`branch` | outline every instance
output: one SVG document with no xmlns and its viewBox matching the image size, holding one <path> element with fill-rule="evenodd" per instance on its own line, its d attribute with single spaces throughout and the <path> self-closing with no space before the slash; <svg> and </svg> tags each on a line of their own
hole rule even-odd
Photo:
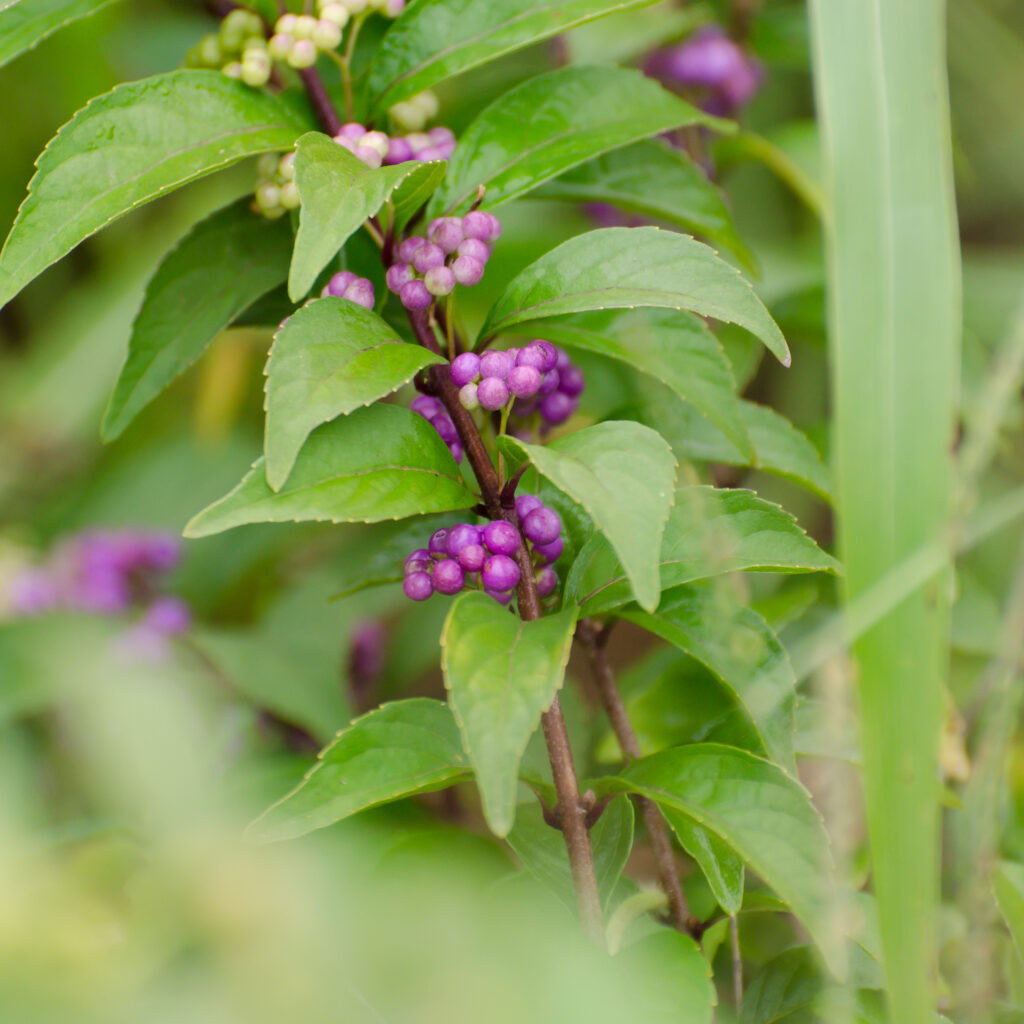
<svg viewBox="0 0 1024 1024">
<path fill-rule="evenodd" d="M 627 763 L 641 756 L 639 744 L 616 684 L 606 651 L 609 628 L 600 629 L 590 620 L 584 619 L 578 624 L 576 636 L 586 650 L 593 677 L 606 712 Z M 661 884 L 668 898 L 672 926 L 682 932 L 693 933 L 700 925 L 691 917 L 683 890 L 666 822 L 656 804 L 645 797 L 635 796 L 648 833 Z"/>
<path fill-rule="evenodd" d="M 317 117 L 327 134 L 334 136 L 339 131 L 341 124 L 322 79 L 314 66 L 297 70 Z"/>
</svg>

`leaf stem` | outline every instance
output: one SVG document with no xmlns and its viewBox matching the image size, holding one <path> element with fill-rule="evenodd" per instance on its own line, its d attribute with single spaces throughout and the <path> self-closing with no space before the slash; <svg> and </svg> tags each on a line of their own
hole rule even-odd
<svg viewBox="0 0 1024 1024">
<path fill-rule="evenodd" d="M 610 626 L 600 628 L 590 620 L 584 618 L 577 627 L 576 636 L 586 651 L 592 674 L 608 718 L 618 741 L 626 762 L 640 757 L 641 753 L 637 737 L 616 684 L 606 651 Z M 666 822 L 656 804 L 646 798 L 637 796 L 636 801 L 648 832 L 661 884 L 669 903 L 670 917 L 673 927 L 682 932 L 691 933 L 698 928 L 698 922 L 691 918 L 679 874 Z"/>
<path fill-rule="evenodd" d="M 735 914 L 729 917 L 729 922 L 732 968 L 733 993 L 736 1012 L 739 1014 L 743 999 L 743 969 L 738 928 L 738 918 Z"/>
</svg>

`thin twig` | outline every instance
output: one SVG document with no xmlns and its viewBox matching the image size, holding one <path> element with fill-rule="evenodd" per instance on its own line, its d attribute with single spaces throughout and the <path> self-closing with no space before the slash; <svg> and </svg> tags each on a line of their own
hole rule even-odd
<svg viewBox="0 0 1024 1024">
<path fill-rule="evenodd" d="M 738 917 L 734 913 L 729 920 L 732 966 L 733 993 L 735 1008 L 738 1015 L 742 1005 L 743 995 L 743 966 L 739 940 L 738 923 Z"/>
<path fill-rule="evenodd" d="M 297 70 L 317 117 L 325 131 L 332 136 L 336 134 L 340 128 L 341 124 L 322 79 L 314 66 Z"/>
</svg>

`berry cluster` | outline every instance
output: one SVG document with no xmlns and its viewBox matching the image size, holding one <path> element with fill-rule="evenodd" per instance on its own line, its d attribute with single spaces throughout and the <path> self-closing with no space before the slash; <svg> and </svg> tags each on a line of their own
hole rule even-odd
<svg viewBox="0 0 1024 1024">
<path fill-rule="evenodd" d="M 500 237 L 502 229 L 499 219 L 489 212 L 473 211 L 462 217 L 442 217 L 430 222 L 426 237 L 416 236 L 405 239 L 397 249 L 398 261 L 388 268 L 386 278 L 388 287 L 409 311 L 426 309 L 438 297 L 448 295 L 456 285 L 473 286 L 481 280 L 491 253 L 490 244 Z"/>
<path fill-rule="evenodd" d="M 250 86 L 257 87 L 265 85 L 271 75 L 271 57 L 263 31 L 263 24 L 259 16 L 252 12 L 237 9 L 230 12 L 223 20 L 218 33 L 206 36 L 186 54 L 185 63 L 187 67 L 219 69 L 229 77 L 238 78 Z"/>
<path fill-rule="evenodd" d="M 295 154 L 292 150 L 279 157 L 275 154 L 266 154 L 260 158 L 258 165 L 258 181 L 252 206 L 254 211 L 270 219 L 275 219 L 300 206 L 300 197 L 294 180 L 295 172 L 294 168 Z"/>
<path fill-rule="evenodd" d="M 321 297 L 333 296 L 349 300 L 368 309 L 373 309 L 375 302 L 374 286 L 369 279 L 359 277 L 352 272 L 347 270 L 334 274 L 321 291 Z"/>
<path fill-rule="evenodd" d="M 319 18 L 308 15 L 284 14 L 278 19 L 268 45 L 269 54 L 275 59 L 287 63 L 291 68 L 304 69 L 314 65 L 321 51 L 334 51 L 342 40 L 342 29 L 349 19 L 349 12 L 344 4 L 336 3 L 327 5 L 321 10 Z"/>
<path fill-rule="evenodd" d="M 522 542 L 518 531 L 508 522 L 498 519 L 483 526 L 467 523 L 436 531 L 431 537 L 427 548 L 414 550 L 405 561 L 403 588 L 405 595 L 415 601 L 425 601 L 435 592 L 452 596 L 465 588 L 482 589 L 501 603 L 508 604 L 522 574 L 515 558 Z M 523 535 L 532 547 L 532 557 L 538 594 L 542 598 L 552 594 L 559 579 L 552 565 L 562 553 L 561 521 L 557 513 L 532 495 L 520 495 L 515 501 Z"/>
<path fill-rule="evenodd" d="M 460 463 L 463 456 L 463 450 L 455 425 L 442 404 L 438 399 L 425 395 L 419 395 L 411 404 L 411 410 L 426 419 L 435 429 L 448 447 L 456 462 Z"/>
<path fill-rule="evenodd" d="M 449 128 L 435 127 L 428 133 L 417 132 L 403 137 L 392 137 L 381 131 L 368 129 L 358 122 L 351 122 L 342 126 L 333 140 L 343 146 L 373 169 L 385 164 L 392 165 L 413 161 L 445 160 L 450 158 L 456 146 L 455 136 Z"/>
<path fill-rule="evenodd" d="M 536 339 L 524 347 L 498 351 L 488 351 L 482 357 L 470 352 L 458 355 L 451 365 L 452 380 L 460 389 L 460 402 L 469 410 L 480 407 L 490 411 L 501 409 L 513 399 L 512 413 L 523 418 L 538 412 L 545 423 L 552 426 L 563 423 L 576 411 L 585 383 L 582 371 L 572 363 L 566 353 L 545 340 Z"/>
</svg>

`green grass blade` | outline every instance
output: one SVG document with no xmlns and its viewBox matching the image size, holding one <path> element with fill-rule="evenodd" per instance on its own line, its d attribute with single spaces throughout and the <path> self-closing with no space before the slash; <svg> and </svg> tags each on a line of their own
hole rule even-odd
<svg viewBox="0 0 1024 1024">
<path fill-rule="evenodd" d="M 822 119 L 827 213 L 831 340 L 834 378 L 836 475 L 841 552 L 847 571 L 847 596 L 851 602 L 921 546 L 937 541 L 950 512 L 952 436 L 959 335 L 959 264 L 953 196 L 943 30 L 944 5 L 934 0 L 879 1 L 816 0 L 811 4 L 817 98 Z M 941 566 L 860 637 L 854 648 L 858 663 L 868 823 L 873 840 L 873 879 L 878 896 L 892 1019 L 907 1024 L 934 1020 L 935 903 L 938 893 L 938 824 L 936 774 L 948 609 Z"/>
</svg>

